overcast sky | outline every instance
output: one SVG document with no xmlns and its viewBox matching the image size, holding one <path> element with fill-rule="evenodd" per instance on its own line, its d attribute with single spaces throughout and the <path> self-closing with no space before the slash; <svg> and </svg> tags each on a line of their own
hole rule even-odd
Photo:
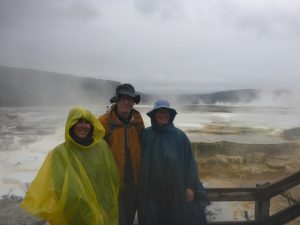
<svg viewBox="0 0 300 225">
<path fill-rule="evenodd" d="M 94 77 L 132 83 L 138 90 L 146 92 L 201 92 L 220 89 L 257 88 L 299 88 L 300 80 L 300 0 L 108 0 L 0 0 L 0 65 L 36 69 L 76 75 Z"/>
</svg>

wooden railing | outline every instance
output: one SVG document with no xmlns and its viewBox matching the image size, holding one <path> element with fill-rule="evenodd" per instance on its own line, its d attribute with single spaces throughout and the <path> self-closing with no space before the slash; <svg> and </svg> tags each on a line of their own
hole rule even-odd
<svg viewBox="0 0 300 225">
<path fill-rule="evenodd" d="M 272 215 L 270 215 L 270 201 L 274 196 L 279 195 L 294 187 L 295 186 L 300 184 L 300 171 L 292 175 L 274 183 L 256 187 L 250 188 L 208 188 L 207 190 L 209 198 L 212 202 L 223 201 L 255 201 L 255 219 L 251 221 L 237 221 L 215 222 L 209 222 L 208 225 L 244 225 L 248 224 L 255 225 L 281 225 L 286 223 L 300 216 L 300 202 L 294 200 L 294 204 L 283 210 Z"/>
</svg>

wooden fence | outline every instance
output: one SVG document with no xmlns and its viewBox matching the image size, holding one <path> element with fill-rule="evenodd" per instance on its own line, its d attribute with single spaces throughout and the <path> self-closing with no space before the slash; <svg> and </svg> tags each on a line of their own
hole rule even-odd
<svg viewBox="0 0 300 225">
<path fill-rule="evenodd" d="M 300 184 L 300 171 L 292 175 L 274 183 L 256 187 L 250 188 L 207 188 L 209 198 L 212 202 L 229 201 L 255 201 L 255 219 L 251 221 L 237 221 L 215 222 L 209 222 L 209 225 L 244 225 L 248 224 L 255 225 L 281 225 L 286 223 L 300 216 L 300 201 L 294 201 L 292 205 L 270 216 L 270 200 L 274 197 L 283 193 L 296 186 Z"/>
</svg>

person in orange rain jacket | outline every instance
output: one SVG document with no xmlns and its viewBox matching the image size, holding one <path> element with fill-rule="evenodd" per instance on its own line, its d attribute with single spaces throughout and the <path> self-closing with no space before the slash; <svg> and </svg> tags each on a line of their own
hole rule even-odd
<svg viewBox="0 0 300 225">
<path fill-rule="evenodd" d="M 131 225 L 133 224 L 137 208 L 137 191 L 141 154 L 140 136 L 144 128 L 144 122 L 139 112 L 133 108 L 134 104 L 138 104 L 140 101 L 140 95 L 137 95 L 133 86 L 127 83 L 117 86 L 116 91 L 116 95 L 109 100 L 112 104 L 104 115 L 100 116 L 99 120 L 103 125 L 106 132 L 104 138 L 110 147 L 117 165 L 120 177 L 119 211 L 119 225 Z"/>
</svg>

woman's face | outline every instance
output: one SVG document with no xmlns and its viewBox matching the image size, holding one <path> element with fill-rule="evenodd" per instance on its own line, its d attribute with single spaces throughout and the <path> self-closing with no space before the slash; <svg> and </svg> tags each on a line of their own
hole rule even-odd
<svg viewBox="0 0 300 225">
<path fill-rule="evenodd" d="M 159 126 L 165 125 L 169 122 L 170 118 L 170 112 L 168 110 L 164 109 L 159 109 L 154 113 L 154 117 L 156 122 Z"/>
<path fill-rule="evenodd" d="M 91 124 L 89 123 L 85 120 L 79 120 L 75 125 L 73 130 L 75 135 L 80 138 L 86 138 L 89 133 L 91 128 Z"/>
</svg>

